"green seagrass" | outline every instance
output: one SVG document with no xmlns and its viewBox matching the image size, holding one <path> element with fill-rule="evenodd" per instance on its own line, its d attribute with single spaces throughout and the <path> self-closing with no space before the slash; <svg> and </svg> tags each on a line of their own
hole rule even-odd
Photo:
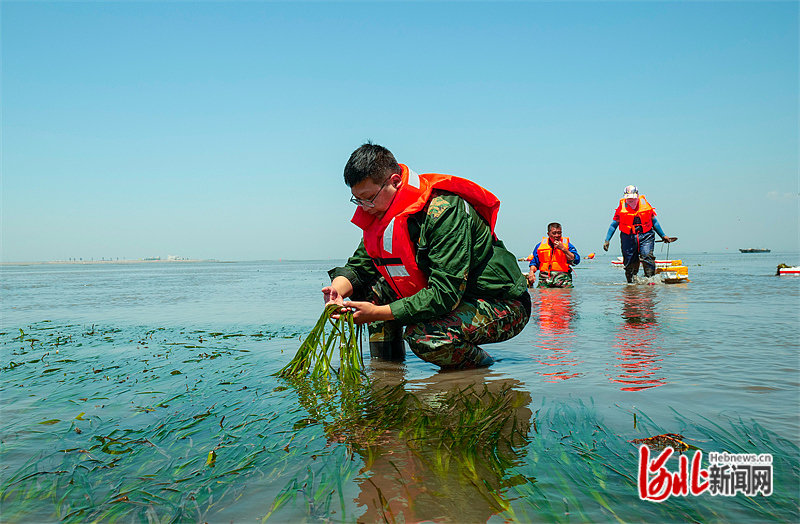
<svg viewBox="0 0 800 524">
<path fill-rule="evenodd" d="M 330 303 L 325 308 L 317 323 L 303 342 L 294 357 L 277 375 L 284 378 L 299 377 L 309 375 L 313 377 L 329 378 L 332 371 L 342 382 L 355 383 L 365 378 L 363 358 L 361 352 L 360 336 L 362 327 L 354 324 L 352 312 L 340 312 L 340 306 Z M 338 347 L 339 353 L 339 370 L 334 368 L 332 362 L 334 353 Z"/>
</svg>

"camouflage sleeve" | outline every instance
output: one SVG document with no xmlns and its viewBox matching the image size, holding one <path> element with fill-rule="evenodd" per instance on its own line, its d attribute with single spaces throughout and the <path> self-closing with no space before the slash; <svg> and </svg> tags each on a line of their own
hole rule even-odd
<svg viewBox="0 0 800 524">
<path fill-rule="evenodd" d="M 441 316 L 453 310 L 459 303 L 466 288 L 472 256 L 470 226 L 470 216 L 464 201 L 456 195 L 446 194 L 432 197 L 420 233 L 418 248 L 418 258 L 425 258 L 429 274 L 428 287 L 411 296 L 392 302 L 390 306 L 395 319 L 404 324 L 414 323 Z"/>
</svg>

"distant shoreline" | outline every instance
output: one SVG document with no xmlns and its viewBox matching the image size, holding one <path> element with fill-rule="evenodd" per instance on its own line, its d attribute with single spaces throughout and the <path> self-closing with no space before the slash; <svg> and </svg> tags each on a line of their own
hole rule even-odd
<svg viewBox="0 0 800 524">
<path fill-rule="evenodd" d="M 165 259 L 155 260 L 132 259 L 128 260 L 106 260 L 72 261 L 67 260 L 57 261 L 41 261 L 19 262 L 0 262 L 0 266 L 16 266 L 39 265 L 87 265 L 110 264 L 169 264 L 192 263 L 199 263 L 201 262 L 212 263 L 225 262 L 214 259 L 181 259 L 169 260 Z"/>
<path fill-rule="evenodd" d="M 136 259 L 114 260 L 85 260 L 81 261 L 69 260 L 43 261 L 0 262 L 0 267 L 17 266 L 64 265 L 100 265 L 117 264 L 121 265 L 142 264 L 168 264 L 191 263 L 212 263 L 223 264 L 246 263 L 265 263 L 330 262 L 339 264 L 347 260 L 346 256 L 338 258 L 320 258 L 304 259 L 290 258 L 239 260 L 199 259 L 168 259 L 152 260 Z M 715 255 L 737 257 L 746 257 L 755 260 L 761 257 L 769 258 L 782 257 L 796 257 L 800 255 L 800 251 L 786 251 L 751 254 L 725 250 L 727 251 L 699 252 L 679 252 L 671 258 L 682 258 L 686 262 L 691 262 L 691 258 L 698 255 L 702 256 Z M 596 258 L 588 262 L 598 263 L 610 259 L 618 258 L 617 253 L 599 253 Z M 583 265 L 577 267 L 583 269 Z"/>
</svg>

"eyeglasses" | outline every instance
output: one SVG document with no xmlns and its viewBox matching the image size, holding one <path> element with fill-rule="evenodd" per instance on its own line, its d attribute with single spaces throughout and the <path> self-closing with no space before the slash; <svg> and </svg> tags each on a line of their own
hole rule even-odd
<svg viewBox="0 0 800 524">
<path fill-rule="evenodd" d="M 354 196 L 351 197 L 350 200 L 353 204 L 361 206 L 365 208 L 371 208 L 375 207 L 374 202 L 383 189 L 391 178 L 388 178 L 381 186 L 379 189 L 371 199 L 367 200 L 360 199 Z"/>
</svg>

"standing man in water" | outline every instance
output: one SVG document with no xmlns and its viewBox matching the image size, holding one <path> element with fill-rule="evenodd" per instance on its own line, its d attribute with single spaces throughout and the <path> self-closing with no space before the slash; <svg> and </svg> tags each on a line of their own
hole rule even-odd
<svg viewBox="0 0 800 524">
<path fill-rule="evenodd" d="M 364 231 L 362 241 L 344 266 L 330 269 L 331 285 L 322 289 L 325 302 L 349 306 L 356 324 L 368 323 L 371 356 L 395 360 L 404 359 L 403 337 L 417 356 L 444 369 L 460 369 L 489 366 L 494 360 L 479 345 L 507 340 L 521 332 L 529 319 L 531 305 L 524 275 L 519 270 L 516 259 L 495 235 L 494 228 L 500 202 L 491 192 L 468 180 L 443 174 L 419 174 L 396 161 L 389 149 L 368 142 L 353 152 L 344 169 L 344 180 L 351 190 L 351 202 L 358 206 L 351 221 Z"/>
<path fill-rule="evenodd" d="M 572 288 L 572 266 L 580 264 L 580 257 L 575 247 L 569 242 L 569 238 L 562 238 L 562 228 L 559 223 L 554 222 L 547 225 L 547 235 L 533 248 L 533 256 L 527 278 L 529 286 L 533 286 L 536 280 L 535 273 L 539 270 L 539 287 L 554 288 Z"/>
<path fill-rule="evenodd" d="M 611 237 L 619 226 L 621 247 L 627 283 L 633 283 L 633 278 L 638 272 L 641 258 L 645 278 L 655 275 L 655 259 L 654 252 L 655 232 L 659 235 L 666 244 L 678 239 L 674 237 L 669 237 L 665 235 L 657 219 L 655 210 L 647 201 L 643 195 L 640 196 L 637 187 L 629 184 L 625 189 L 608 230 L 603 246 L 604 251 L 608 251 Z"/>
</svg>

